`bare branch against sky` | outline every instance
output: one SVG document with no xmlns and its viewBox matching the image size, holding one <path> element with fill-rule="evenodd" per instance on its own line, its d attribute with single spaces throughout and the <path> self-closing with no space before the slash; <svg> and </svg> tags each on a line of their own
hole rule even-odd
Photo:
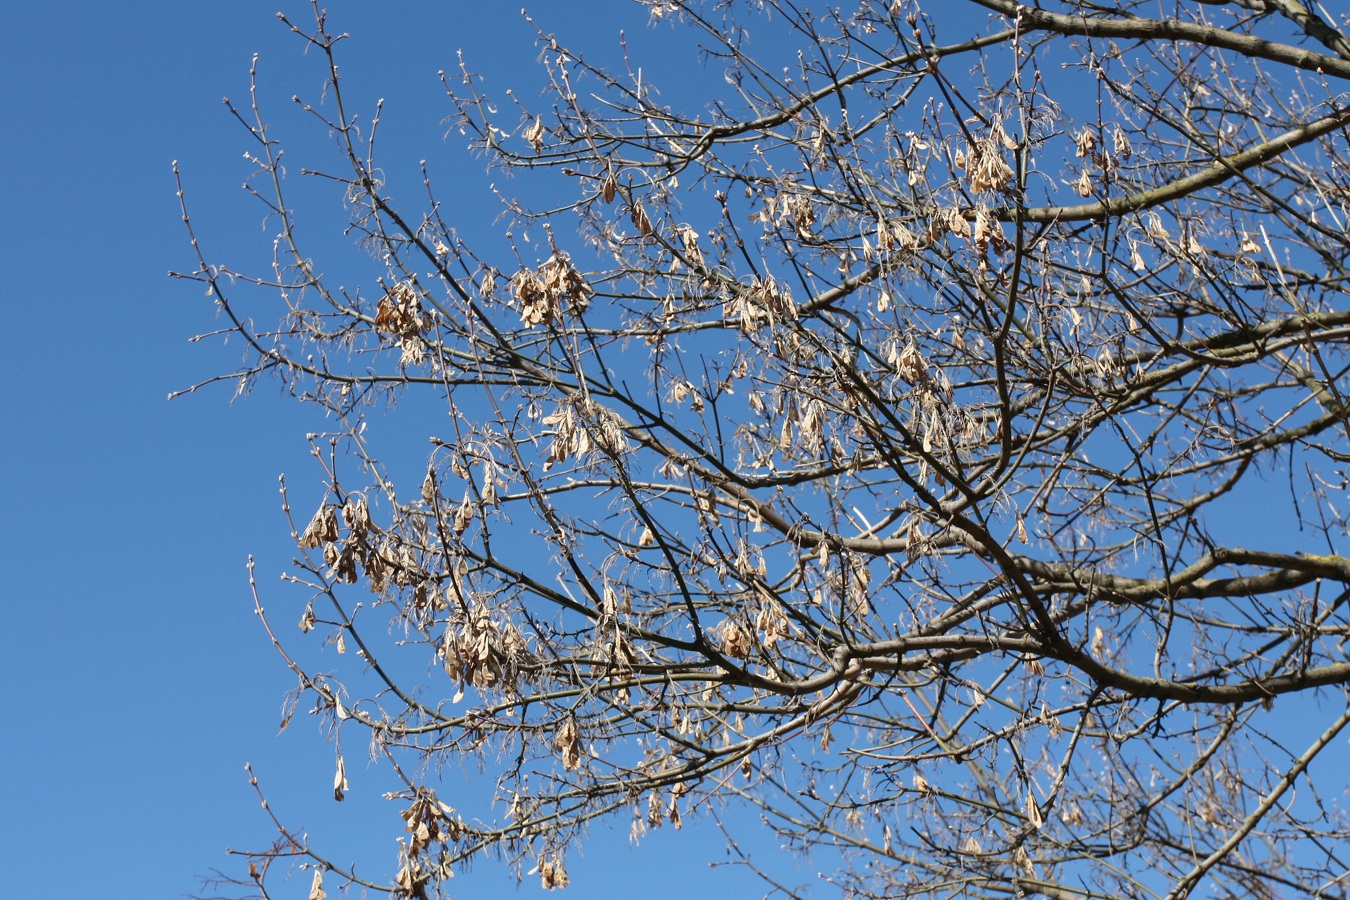
<svg viewBox="0 0 1350 900">
<path fill-rule="evenodd" d="M 267 896 L 300 863 L 312 898 L 349 887 L 419 899 L 456 895 L 452 873 L 481 857 L 558 888 L 593 824 L 618 823 L 638 845 L 656 828 L 714 827 L 771 896 L 806 896 L 801 859 L 827 879 L 812 897 L 1346 897 L 1350 858 L 1344 775 L 1350 585 L 1347 539 L 1350 41 L 1345 23 L 1297 0 L 1096 4 L 1084 0 L 830 3 L 641 1 L 666 45 L 647 60 L 606 32 L 574 47 L 539 25 L 534 89 L 507 91 L 476 74 L 472 52 L 443 76 L 447 133 L 482 154 L 502 204 L 498 220 L 462 216 L 460 175 L 384 167 L 379 106 L 352 102 L 339 20 L 285 20 L 327 86 L 286 111 L 254 96 L 232 102 L 276 257 L 272 268 L 238 270 L 198 236 L 197 197 L 179 188 L 198 265 L 178 276 L 207 290 L 244 364 L 219 376 L 243 392 L 270 383 L 327 418 L 310 440 L 324 492 L 282 487 L 298 557 L 283 586 L 258 571 L 256 611 L 295 679 L 289 710 L 317 713 L 334 749 L 334 799 L 347 797 L 354 758 L 378 757 L 405 827 L 379 832 L 361 866 L 326 853 L 324 827 L 300 831 L 280 813 L 225 887 Z M 346 228 L 346 253 L 309 249 L 316 224 Z M 273 123 L 328 141 L 296 156 Z M 479 771 L 477 790 L 447 789 L 446 771 Z"/>
</svg>

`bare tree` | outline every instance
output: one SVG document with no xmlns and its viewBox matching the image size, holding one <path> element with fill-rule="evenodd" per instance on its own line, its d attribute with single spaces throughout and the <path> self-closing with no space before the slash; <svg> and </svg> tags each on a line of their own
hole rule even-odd
<svg viewBox="0 0 1350 900">
<path fill-rule="evenodd" d="M 563 887 L 567 852 L 603 817 L 642 832 L 692 816 L 720 820 L 734 851 L 766 821 L 787 845 L 833 867 L 832 890 L 858 897 L 1346 897 L 1350 890 L 1344 730 L 1350 718 L 1347 393 L 1350 389 L 1350 32 L 1320 4 L 1289 0 L 945 2 L 867 0 L 808 12 L 787 0 L 710 3 L 643 0 L 654 26 L 698 36 L 704 69 L 725 74 L 718 97 L 662 96 L 638 66 L 607 72 L 540 30 L 542 102 L 496 93 L 466 66 L 443 77 L 453 120 L 497 168 L 535 173 L 571 199 L 541 211 L 510 197 L 505 256 L 474 247 L 490 223 L 448 221 L 430 176 L 425 201 L 396 203 L 384 190 L 371 129 L 344 103 L 335 36 L 322 17 L 296 32 L 328 67 L 325 102 L 303 108 L 336 138 L 336 164 L 321 173 L 345 198 L 368 283 L 348 290 L 324 280 L 302 246 L 264 109 L 238 107 L 259 170 L 252 185 L 279 229 L 276 271 L 241 274 L 201 253 L 195 273 L 251 354 L 234 378 L 245 388 L 266 375 L 333 416 L 335 433 L 311 437 L 329 488 L 292 525 L 301 552 L 284 623 L 348 649 L 336 674 L 302 668 L 272 614 L 263 618 L 274 643 L 335 735 L 365 732 L 405 785 L 394 798 L 407 824 L 393 884 L 371 884 L 287 828 L 238 881 L 267 897 L 269 866 L 298 860 L 333 887 L 356 883 L 406 897 L 448 896 L 452 869 L 487 853 Z M 421 484 L 396 483 L 362 423 L 420 393 L 442 413 L 409 426 L 431 440 Z M 444 764 L 483 766 L 495 779 L 495 804 L 455 810 L 436 793 Z M 770 893 L 798 896 L 772 865 L 762 868 Z"/>
</svg>

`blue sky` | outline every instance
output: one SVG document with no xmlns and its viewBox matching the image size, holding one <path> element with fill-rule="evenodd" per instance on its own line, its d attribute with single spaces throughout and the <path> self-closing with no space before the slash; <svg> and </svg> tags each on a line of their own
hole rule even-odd
<svg viewBox="0 0 1350 900">
<path fill-rule="evenodd" d="M 298 169 L 326 139 L 288 101 L 293 93 L 313 101 L 322 89 L 323 65 L 274 17 L 279 7 L 303 27 L 312 21 L 305 1 L 15 4 L 0 32 L 0 105 L 8 139 L 0 153 L 7 179 L 0 267 L 10 320 L 3 330 L 0 461 L 9 484 L 0 524 L 0 597 L 8 613 L 0 662 L 6 702 L 0 744 L 0 894 L 9 898 L 178 897 L 199 892 L 212 868 L 241 871 L 224 849 L 264 847 L 273 834 L 247 783 L 243 764 L 251 761 L 278 815 L 338 860 L 359 859 L 366 873 L 394 864 L 398 809 L 380 800 L 387 772 L 365 766 L 361 747 L 346 746 L 350 793 L 345 804 L 332 801 L 333 751 L 305 715 L 278 733 L 284 694 L 294 683 L 253 614 L 245 561 L 253 553 L 266 604 L 283 626 L 297 621 L 304 602 L 278 588 L 293 551 L 279 507 L 276 476 L 286 472 L 298 516 L 307 517 L 322 485 L 304 437 L 324 424 L 268 381 L 239 401 L 221 384 L 169 403 L 167 395 L 238 366 L 243 351 L 218 340 L 188 341 L 221 325 L 199 286 L 166 276 L 196 266 L 180 218 L 171 165 L 177 160 L 206 257 L 247 269 L 266 268 L 273 231 L 240 187 L 253 168 L 242 158 L 250 140 L 220 102 L 225 95 L 246 107 L 254 52 L 268 120 Z M 539 96 L 533 32 L 515 2 L 362 3 L 332 0 L 331 26 L 352 35 L 342 54 L 348 101 L 365 116 L 383 96 L 382 157 L 392 194 L 418 205 L 418 160 L 427 159 L 465 239 L 490 243 L 499 206 L 488 186 L 494 179 L 504 195 L 530 189 L 533 179 L 489 175 L 442 121 L 450 113 L 436 71 L 456 69 L 459 49 L 497 95 L 512 85 L 526 105 Z M 727 859 L 721 835 L 708 826 L 651 832 L 638 852 L 628 849 L 626 820 L 595 834 L 583 857 L 569 857 L 570 900 L 632 895 L 650 898 L 759 896 L 765 888 L 736 867 L 706 865 Z M 627 28 L 630 50 L 670 89 L 698 93 L 700 79 L 722 80 L 671 49 L 672 31 L 652 28 L 630 0 L 545 0 L 529 7 L 540 26 L 612 63 L 618 29 Z M 312 213 L 300 222 L 324 267 L 361 259 L 342 235 L 342 206 L 296 174 L 287 185 Z M 516 886 L 504 868 L 483 864 L 456 879 L 457 898 L 541 897 L 537 878 Z M 779 853 L 768 831 L 749 851 L 773 861 L 791 883 L 812 883 L 813 869 Z M 451 772 L 442 796 L 473 790 L 474 777 Z M 279 897 L 307 897 L 309 878 L 298 873 Z M 1234 504 L 1256 506 L 1261 484 Z M 1267 514 L 1252 518 L 1251 529 L 1272 529 Z M 1291 731 L 1320 723 L 1287 722 Z"/>
<path fill-rule="evenodd" d="M 244 561 L 252 552 L 266 588 L 291 556 L 275 487 L 282 471 L 301 492 L 317 488 L 303 435 L 317 425 L 268 382 L 239 402 L 222 386 L 168 403 L 167 394 L 237 365 L 238 349 L 188 338 L 216 327 L 211 305 L 194 286 L 165 276 L 194 267 L 177 208 L 171 166 L 178 159 L 207 255 L 244 264 L 267 257 L 270 235 L 241 191 L 247 138 L 226 113 L 220 98 L 246 99 L 253 52 L 279 137 L 309 140 L 285 100 L 293 93 L 317 96 L 323 72 L 274 16 L 280 6 L 298 23 L 310 22 L 307 3 L 236 1 L 22 4 L 9 8 L 1 35 L 7 195 L 0 259 L 9 323 L 4 329 L 3 466 L 9 488 L 0 533 L 7 626 L 0 637 L 6 707 L 0 750 L 1 893 L 15 898 L 174 897 L 201 891 L 199 876 L 231 865 L 224 848 L 264 846 L 272 834 L 245 781 L 244 762 L 252 761 L 280 815 L 321 838 L 335 855 L 392 864 L 398 811 L 372 797 L 379 774 L 348 762 L 353 791 L 344 805 L 331 801 L 332 753 L 307 720 L 278 735 L 279 706 L 292 681 L 252 613 Z M 444 136 L 445 103 L 435 73 L 455 66 L 456 49 L 492 79 L 519 77 L 534 59 L 533 36 L 514 3 L 329 4 L 334 28 L 353 33 L 343 68 L 358 108 L 386 96 L 386 166 L 410 180 L 418 158 L 465 177 L 458 222 L 488 231 L 495 212 L 482 166 Z M 689 827 L 652 834 L 639 854 L 628 853 L 625 833 L 598 836 L 585 859 L 570 859 L 573 898 L 611 896 L 617 882 L 654 897 L 759 893 L 728 867 L 708 872 L 703 862 L 723 858 L 720 836 Z M 543 27 L 611 53 L 620 24 L 651 52 L 661 40 L 623 0 L 544 3 L 532 10 Z M 459 880 L 459 898 L 516 895 L 505 871 L 484 864 Z M 306 896 L 309 878 L 297 876 L 287 896 Z M 531 878 L 518 895 L 541 894 Z"/>
</svg>

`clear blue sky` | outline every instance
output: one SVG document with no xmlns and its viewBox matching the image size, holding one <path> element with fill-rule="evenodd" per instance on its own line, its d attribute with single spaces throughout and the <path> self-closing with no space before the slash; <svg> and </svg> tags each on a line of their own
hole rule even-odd
<svg viewBox="0 0 1350 900">
<path fill-rule="evenodd" d="M 252 169 L 242 157 L 250 142 L 219 102 L 224 95 L 246 103 L 250 60 L 255 52 L 274 134 L 298 152 L 323 142 L 289 107 L 290 94 L 319 95 L 323 68 L 274 17 L 279 7 L 301 25 L 311 21 L 305 0 L 11 4 L 0 32 L 5 199 L 0 238 L 0 289 L 4 290 L 0 463 L 7 483 L 0 515 L 0 599 L 7 612 L 0 663 L 5 705 L 0 727 L 0 898 L 173 898 L 202 891 L 200 877 L 217 867 L 238 872 L 225 847 L 262 847 L 273 835 L 247 784 L 243 764 L 251 760 L 280 816 L 304 828 L 337 860 L 360 859 L 370 874 L 393 865 L 399 810 L 378 799 L 382 772 L 365 767 L 359 747 L 346 747 L 351 794 L 343 805 L 332 802 L 332 751 L 304 715 L 278 735 L 281 702 L 293 682 L 252 613 L 244 561 L 251 552 L 279 622 L 298 620 L 300 608 L 272 586 L 292 555 L 275 487 L 282 471 L 298 495 L 313 497 L 319 484 L 303 435 L 321 425 L 267 382 L 235 403 L 224 386 L 168 403 L 167 394 L 236 366 L 241 349 L 188 338 L 219 326 L 202 291 L 165 273 L 195 266 L 179 216 L 171 165 L 178 159 L 207 257 L 256 268 L 268 258 L 271 233 L 239 187 Z M 450 113 L 435 73 L 455 69 L 458 49 L 498 93 L 513 84 L 526 104 L 538 95 L 533 32 L 519 15 L 520 2 L 454 0 L 379 4 L 332 0 L 331 25 L 353 35 L 342 56 L 350 100 L 364 115 L 384 96 L 384 162 L 394 195 L 417 195 L 416 162 L 425 157 L 442 178 L 462 174 L 450 216 L 470 239 L 488 239 L 497 210 L 482 165 L 441 122 Z M 720 834 L 694 826 L 651 833 L 637 854 L 627 849 L 626 820 L 612 834 L 596 833 L 584 858 L 569 857 L 570 900 L 635 895 L 649 900 L 759 896 L 764 887 L 734 868 L 706 866 L 726 858 Z M 654 66 L 693 66 L 665 50 L 671 32 L 648 30 L 640 10 L 627 0 L 541 0 L 528 6 L 542 27 L 612 60 L 618 28 L 627 27 L 634 57 Z M 517 890 L 507 871 L 482 863 L 454 885 L 459 899 L 543 896 L 534 877 Z M 811 883 L 813 872 L 784 857 L 785 881 Z M 681 89 L 720 75 L 679 68 Z M 779 854 L 768 831 L 752 852 L 772 859 Z M 299 875 L 281 896 L 304 898 L 310 881 Z M 335 201 L 325 224 L 335 231 L 344 215 Z M 319 248 L 346 246 L 339 237 L 315 235 Z M 516 186 L 495 175 L 505 194 Z"/>
<path fill-rule="evenodd" d="M 15 4 L 0 29 L 6 187 L 0 258 L 5 312 L 0 451 L 7 483 L 0 523 L 4 712 L 0 749 L 0 895 L 19 898 L 174 897 L 200 891 L 199 875 L 230 865 L 224 847 L 262 847 L 272 835 L 246 784 L 243 764 L 252 760 L 280 814 L 320 838 L 334 854 L 391 865 L 398 810 L 369 796 L 378 774 L 348 759 L 352 796 L 341 806 L 331 800 L 332 754 L 304 716 L 278 736 L 279 704 L 292 682 L 251 613 L 244 562 L 252 552 L 267 586 L 291 555 L 277 501 L 276 476 L 285 470 L 304 491 L 316 487 L 303 434 L 315 424 L 268 383 L 238 403 L 221 387 L 169 403 L 167 393 L 235 366 L 240 352 L 213 340 L 190 346 L 187 338 L 216 327 L 211 305 L 192 285 L 168 280 L 166 271 L 193 267 L 174 196 L 171 162 L 179 159 L 208 255 L 242 262 L 266 257 L 270 235 L 241 191 L 247 138 L 226 114 L 220 98 L 246 99 L 250 58 L 256 50 L 275 122 L 300 139 L 298 121 L 284 101 L 293 93 L 316 96 L 323 72 L 273 16 L 278 9 L 307 24 L 310 6 L 294 1 L 175 2 Z M 533 85 L 534 35 L 519 17 L 519 3 L 451 2 L 407 4 L 329 3 L 334 28 L 352 33 L 344 70 L 359 106 L 386 96 L 386 163 L 392 169 L 429 157 L 445 172 L 465 167 L 460 224 L 489 226 L 494 213 L 479 162 L 462 155 L 458 138 L 443 142 L 445 107 L 435 72 L 454 68 L 458 48 L 498 86 Z M 706 861 L 724 858 L 718 834 L 666 828 L 629 855 L 624 832 L 598 837 L 585 859 L 570 859 L 573 900 L 639 892 L 647 898 L 762 894 L 728 868 L 707 874 Z M 553 1 L 530 8 L 544 27 L 611 53 L 621 23 L 652 51 L 662 40 L 624 0 Z M 540 896 L 535 878 L 517 892 L 505 871 L 482 864 L 458 883 L 457 897 Z M 309 878 L 297 877 L 287 896 L 305 897 Z"/>
</svg>

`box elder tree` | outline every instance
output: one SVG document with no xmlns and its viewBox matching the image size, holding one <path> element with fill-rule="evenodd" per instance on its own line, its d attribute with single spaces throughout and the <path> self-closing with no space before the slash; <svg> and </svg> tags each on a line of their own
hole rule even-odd
<svg viewBox="0 0 1350 900">
<path fill-rule="evenodd" d="M 265 895 L 296 862 L 313 868 L 313 896 L 345 887 L 423 898 L 449 895 L 455 868 L 487 854 L 556 888 L 568 883 L 567 856 L 601 819 L 641 834 L 691 818 L 715 819 L 771 893 L 798 897 L 794 874 L 746 848 L 765 827 L 855 897 L 1346 897 L 1350 849 L 1341 760 L 1350 713 L 1347 394 L 1350 390 L 1350 31 L 1321 5 L 1293 0 L 831 2 L 808 11 L 790 2 L 639 0 L 655 27 L 697 39 L 686 66 L 724 75 L 708 97 L 650 82 L 637 58 L 608 70 L 540 28 L 539 93 L 507 93 L 473 74 L 471 58 L 443 75 L 450 125 L 518 186 L 501 221 L 455 221 L 454 188 L 426 174 L 422 200 L 388 193 L 368 110 L 351 109 L 337 74 L 341 43 L 321 14 L 293 31 L 325 69 L 324 97 L 301 109 L 332 136 L 332 159 L 302 163 L 345 201 L 360 285 L 335 285 L 307 252 L 264 103 L 237 106 L 279 256 L 273 272 L 234 271 L 199 243 L 196 272 L 248 359 L 225 377 L 245 388 L 266 377 L 332 417 L 333 433 L 310 436 L 328 489 L 295 512 L 296 570 L 260 615 L 298 682 L 291 702 L 311 706 L 349 747 L 362 735 L 404 786 L 389 797 L 405 823 L 382 845 L 391 878 L 370 880 L 276 817 L 277 844 L 250 854 L 235 886 Z M 381 448 L 363 427 L 375 415 L 419 435 L 416 479 L 394 479 L 407 443 Z M 467 807 L 437 776 L 445 766 L 484 768 L 493 799 Z M 337 643 L 336 669 L 312 670 L 287 648 L 301 639 Z M 555 203 L 526 201 L 537 180 Z M 340 751 L 334 793 L 347 789 Z"/>
</svg>

